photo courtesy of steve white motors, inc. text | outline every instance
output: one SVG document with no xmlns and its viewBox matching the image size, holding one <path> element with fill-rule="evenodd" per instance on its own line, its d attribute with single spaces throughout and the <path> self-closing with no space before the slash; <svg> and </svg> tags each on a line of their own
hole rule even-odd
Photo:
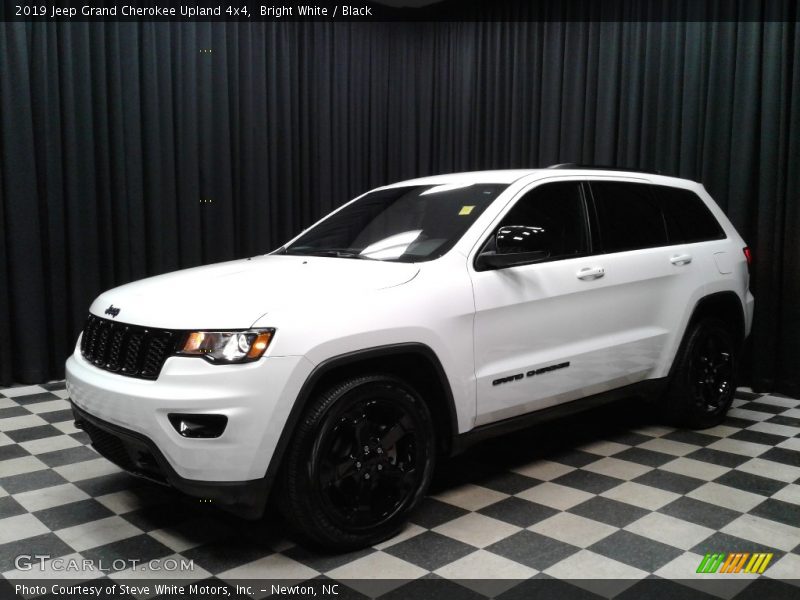
<svg viewBox="0 0 800 600">
<path fill-rule="evenodd" d="M 37 5 L 16 4 L 14 8 L 13 16 L 26 18 L 73 19 L 81 18 L 126 17 L 155 18 L 182 18 L 186 19 L 216 17 L 233 17 L 239 19 L 247 19 L 253 17 L 266 17 L 276 19 L 298 17 L 372 17 L 372 10 L 370 6 L 301 4 L 291 5 L 278 4 L 258 5 L 252 8 L 245 4 L 208 6 L 190 5 L 168 5 L 135 6 L 126 4 L 116 5 L 96 5 L 86 4 L 81 6 Z"/>
</svg>

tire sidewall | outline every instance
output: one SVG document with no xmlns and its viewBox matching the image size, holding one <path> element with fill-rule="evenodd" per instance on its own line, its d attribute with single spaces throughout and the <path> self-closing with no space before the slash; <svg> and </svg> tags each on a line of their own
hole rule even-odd
<svg viewBox="0 0 800 600">
<path fill-rule="evenodd" d="M 406 517 L 417 505 L 426 491 L 431 479 L 435 462 L 435 436 L 431 414 L 425 402 L 413 388 L 398 378 L 386 375 L 373 375 L 349 379 L 314 397 L 294 439 L 287 466 L 288 499 L 294 506 L 287 507 L 294 517 L 295 525 L 300 527 L 307 538 L 327 548 L 346 549 L 362 547 L 380 542 L 395 534 L 403 525 Z M 403 405 L 412 416 L 418 428 L 417 443 L 425 442 L 423 472 L 416 490 L 392 515 L 388 520 L 372 528 L 345 529 L 331 515 L 325 504 L 323 493 L 315 481 L 315 462 L 319 460 L 325 434 L 329 433 L 335 422 L 353 406 L 370 397 L 381 397 Z"/>
</svg>

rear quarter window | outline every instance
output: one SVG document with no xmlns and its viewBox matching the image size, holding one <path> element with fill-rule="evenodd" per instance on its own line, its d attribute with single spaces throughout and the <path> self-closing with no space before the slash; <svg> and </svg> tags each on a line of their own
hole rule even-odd
<svg viewBox="0 0 800 600">
<path fill-rule="evenodd" d="M 655 192 L 661 202 L 669 237 L 671 243 L 690 243 L 721 239 L 726 237 L 724 231 L 703 200 L 695 193 L 689 190 L 665 186 L 653 186 Z"/>
</svg>

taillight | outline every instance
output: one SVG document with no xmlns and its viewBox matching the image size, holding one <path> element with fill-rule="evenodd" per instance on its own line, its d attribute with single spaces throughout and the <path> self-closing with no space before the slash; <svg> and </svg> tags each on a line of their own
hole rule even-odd
<svg viewBox="0 0 800 600">
<path fill-rule="evenodd" d="M 751 266 L 752 262 L 752 252 L 750 248 L 748 247 L 743 247 L 743 252 L 745 256 L 748 267 L 748 268 Z"/>
</svg>

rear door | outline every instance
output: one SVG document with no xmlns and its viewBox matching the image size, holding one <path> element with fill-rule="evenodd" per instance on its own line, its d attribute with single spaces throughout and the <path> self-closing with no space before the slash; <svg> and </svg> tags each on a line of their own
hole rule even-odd
<svg viewBox="0 0 800 600">
<path fill-rule="evenodd" d="M 489 230 L 486 244 L 491 244 L 493 234 L 504 225 L 522 225 L 540 230 L 550 249 L 550 259 L 536 264 L 486 271 L 471 270 L 476 307 L 475 346 L 478 407 L 477 425 L 504 419 L 646 379 L 657 365 L 669 320 L 667 305 L 676 299 L 669 289 L 676 267 L 671 263 L 664 220 L 657 200 L 651 194 L 648 185 L 622 180 L 583 182 L 576 180 L 534 184 Z"/>
</svg>

